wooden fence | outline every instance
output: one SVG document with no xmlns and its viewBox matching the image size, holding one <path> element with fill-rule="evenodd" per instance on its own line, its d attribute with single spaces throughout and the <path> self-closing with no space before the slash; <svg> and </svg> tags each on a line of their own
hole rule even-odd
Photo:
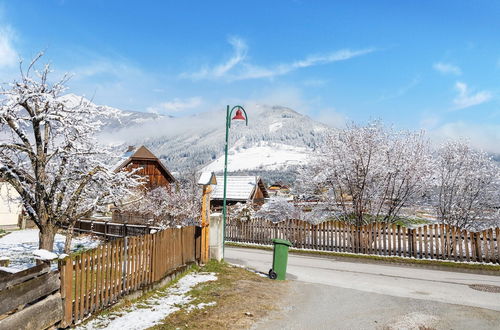
<svg viewBox="0 0 500 330">
<path fill-rule="evenodd" d="M 152 234 L 117 239 L 81 254 L 68 257 L 60 261 L 59 266 L 61 274 L 61 294 L 63 301 L 64 313 L 62 326 L 67 326 L 82 319 L 87 315 L 102 309 L 110 305 L 120 297 L 140 288 L 146 287 L 162 279 L 180 267 L 194 262 L 200 258 L 200 233 L 199 228 L 192 226 L 182 228 L 168 229 Z"/>
<path fill-rule="evenodd" d="M 132 224 L 124 223 L 115 223 L 107 221 L 85 220 L 78 220 L 75 224 L 74 231 L 80 233 L 90 233 L 102 236 L 106 239 L 109 238 L 119 238 L 129 236 L 135 236 L 148 234 L 159 231 L 161 229 L 153 226 L 145 225 Z"/>
<path fill-rule="evenodd" d="M 43 329 L 51 327 L 60 321 L 63 315 L 62 302 L 60 292 L 60 278 L 59 271 L 50 271 L 50 266 L 46 264 L 42 264 L 13 274 L 8 274 L 0 273 L 0 329 Z"/>
<path fill-rule="evenodd" d="M 491 263 L 500 263 L 500 228 L 490 229 L 478 232 L 473 232 L 442 224 L 427 225 L 416 228 L 407 228 L 393 224 L 381 223 L 374 223 L 359 227 L 336 221 L 329 221 L 315 225 L 299 220 L 289 220 L 278 223 L 274 223 L 261 219 L 253 219 L 246 221 L 231 219 L 226 226 L 226 237 L 227 241 L 262 244 L 272 244 L 272 238 L 286 239 L 292 242 L 295 248 L 316 250 L 392 256 L 409 257 L 424 259 L 434 259 Z"/>
</svg>

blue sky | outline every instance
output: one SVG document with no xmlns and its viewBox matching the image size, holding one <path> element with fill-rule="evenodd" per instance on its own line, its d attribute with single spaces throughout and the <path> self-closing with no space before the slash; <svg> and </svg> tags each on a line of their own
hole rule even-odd
<svg viewBox="0 0 500 330">
<path fill-rule="evenodd" d="M 41 50 L 47 50 L 43 60 L 52 63 L 56 75 L 71 71 L 70 91 L 93 98 L 98 103 L 131 110 L 159 112 L 180 116 L 222 108 L 227 104 L 244 104 L 263 103 L 287 106 L 333 126 L 340 126 L 347 121 L 365 122 L 371 119 L 380 119 L 401 128 L 424 128 L 437 138 L 467 136 L 475 145 L 500 153 L 500 1 L 174 1 L 27 1 L 0 1 L 0 73 L 6 81 L 15 76 L 19 57 L 28 60 Z"/>
</svg>

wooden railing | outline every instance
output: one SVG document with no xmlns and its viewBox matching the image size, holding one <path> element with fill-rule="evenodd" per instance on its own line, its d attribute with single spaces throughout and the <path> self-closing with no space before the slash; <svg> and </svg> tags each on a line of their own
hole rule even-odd
<svg viewBox="0 0 500 330">
<path fill-rule="evenodd" d="M 148 234 L 159 231 L 161 229 L 159 227 L 144 225 L 121 223 L 116 223 L 105 221 L 94 220 L 89 219 L 89 220 L 77 220 L 74 227 L 74 231 L 80 233 L 89 233 L 97 235 L 102 236 L 106 239 L 109 238 L 117 238 L 129 236 L 135 236 Z"/>
<path fill-rule="evenodd" d="M 226 226 L 226 240 L 237 242 L 272 245 L 272 238 L 278 238 L 287 239 L 293 243 L 293 247 L 301 249 L 311 249 L 315 250 L 407 257 L 423 259 L 434 259 L 491 263 L 500 263 L 500 228 L 488 229 L 478 232 L 473 232 L 442 224 L 427 225 L 416 228 L 407 228 L 393 224 L 381 223 L 374 223 L 358 227 L 343 222 L 329 221 L 316 225 L 298 220 L 291 220 L 275 223 L 261 219 L 253 219 L 246 221 L 231 219 Z"/>
<path fill-rule="evenodd" d="M 100 310 L 110 305 L 120 297 L 140 288 L 146 287 L 162 279 L 179 268 L 200 259 L 200 233 L 199 228 L 192 226 L 182 228 L 168 229 L 152 234 L 117 239 L 93 249 L 77 255 L 70 256 L 60 261 L 59 266 L 61 274 L 61 294 L 63 299 L 64 313 L 62 326 L 67 326 L 82 319 L 87 315 Z"/>
</svg>

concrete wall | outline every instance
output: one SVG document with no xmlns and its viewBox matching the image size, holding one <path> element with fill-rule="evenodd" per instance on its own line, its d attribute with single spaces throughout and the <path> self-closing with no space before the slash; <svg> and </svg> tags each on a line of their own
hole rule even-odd
<svg viewBox="0 0 500 330">
<path fill-rule="evenodd" d="M 0 227 L 8 227 L 17 226 L 19 217 L 22 209 L 21 204 L 19 198 L 19 194 L 8 183 L 4 182 L 0 182 Z"/>
<path fill-rule="evenodd" d="M 223 260 L 223 219 L 221 213 L 213 213 L 210 217 L 210 222 L 209 229 L 210 227 L 209 236 L 209 258 L 219 261 Z"/>
</svg>

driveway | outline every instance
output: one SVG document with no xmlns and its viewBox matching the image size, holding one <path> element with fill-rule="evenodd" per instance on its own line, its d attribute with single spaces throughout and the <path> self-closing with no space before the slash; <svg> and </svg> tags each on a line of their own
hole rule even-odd
<svg viewBox="0 0 500 330">
<path fill-rule="evenodd" d="M 268 319 L 260 321 L 254 326 L 259 329 L 383 329 L 421 328 L 452 329 L 500 329 L 500 293 L 480 291 L 468 285 L 482 285 L 500 287 L 500 276 L 494 276 L 391 265 L 356 262 L 348 262 L 329 257 L 298 255 L 290 254 L 286 278 L 291 280 L 291 291 L 287 301 L 283 301 L 283 310 L 272 313 Z M 272 251 L 226 247 L 226 261 L 242 265 L 267 273 L 272 263 Z"/>
</svg>

